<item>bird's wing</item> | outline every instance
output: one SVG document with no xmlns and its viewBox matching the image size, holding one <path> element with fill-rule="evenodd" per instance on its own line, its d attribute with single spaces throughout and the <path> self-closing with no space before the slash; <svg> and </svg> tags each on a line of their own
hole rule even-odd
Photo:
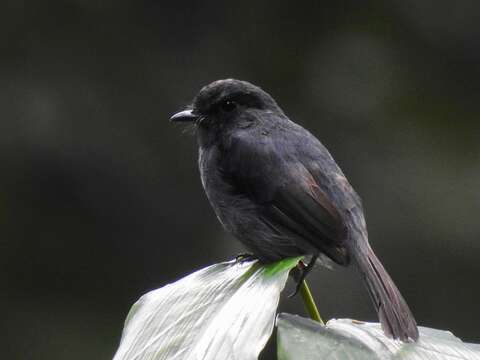
<svg viewBox="0 0 480 360">
<path fill-rule="evenodd" d="M 246 196 L 262 206 L 262 218 L 275 228 L 288 231 L 290 236 L 298 237 L 307 242 L 313 247 L 326 254 L 336 262 L 342 264 L 349 263 L 348 255 L 342 244 L 346 230 L 339 210 L 336 204 L 336 200 L 342 201 L 342 196 L 335 200 L 335 170 L 340 171 L 327 152 L 318 151 L 316 158 L 310 154 L 304 156 L 298 152 L 298 142 L 291 142 L 291 138 L 263 137 L 259 141 L 258 137 L 246 136 L 234 139 L 231 144 L 226 161 L 222 168 L 225 178 L 232 186 L 233 191 Z M 325 164 L 325 155 L 333 164 L 331 168 Z M 326 175 L 323 170 L 333 172 Z"/>
</svg>

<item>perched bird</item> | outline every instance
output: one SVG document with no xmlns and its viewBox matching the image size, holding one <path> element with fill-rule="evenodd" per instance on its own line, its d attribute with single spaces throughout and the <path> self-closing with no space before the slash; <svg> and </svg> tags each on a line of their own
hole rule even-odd
<svg viewBox="0 0 480 360">
<path fill-rule="evenodd" d="M 191 107 L 172 116 L 170 120 L 176 122 L 193 122 L 196 126 L 199 148 L 199 166 L 202 183 L 208 198 L 221 224 L 262 262 L 267 263 L 290 257 L 302 255 L 312 255 L 313 262 L 320 254 L 325 255 L 338 264 L 346 266 L 352 260 L 364 281 L 378 314 L 383 330 L 388 336 L 405 341 L 418 340 L 418 329 L 411 311 L 394 283 L 369 245 L 361 200 L 352 187 L 328 151 L 314 135 L 288 118 L 270 95 L 258 87 L 248 82 L 232 79 L 216 81 L 202 88 L 194 99 Z"/>
</svg>

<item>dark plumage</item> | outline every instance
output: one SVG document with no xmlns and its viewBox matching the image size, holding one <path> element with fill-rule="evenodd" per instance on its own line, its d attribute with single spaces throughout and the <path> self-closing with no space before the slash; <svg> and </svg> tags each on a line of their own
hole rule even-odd
<svg viewBox="0 0 480 360">
<path fill-rule="evenodd" d="M 199 147 L 199 166 L 203 186 L 218 218 L 226 230 L 230 232 L 264 263 L 272 262 L 286 257 L 324 254 L 338 264 L 347 266 L 352 259 L 362 276 L 378 313 L 380 321 L 386 334 L 404 341 L 419 338 L 415 320 L 397 288 L 369 245 L 361 201 L 325 147 L 308 131 L 290 120 L 283 112 L 271 96 L 259 88 L 247 82 L 231 79 L 215 81 L 204 87 L 195 98 L 191 109 L 180 112 L 172 117 L 171 121 L 191 121 L 196 124 Z"/>
</svg>

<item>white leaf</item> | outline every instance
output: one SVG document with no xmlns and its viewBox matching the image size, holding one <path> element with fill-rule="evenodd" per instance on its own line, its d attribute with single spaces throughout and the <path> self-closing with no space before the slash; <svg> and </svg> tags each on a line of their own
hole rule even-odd
<svg viewBox="0 0 480 360">
<path fill-rule="evenodd" d="M 378 323 L 366 323 L 345 319 L 332 319 L 324 326 L 311 320 L 288 314 L 279 314 L 277 320 L 278 360 L 287 360 L 325 359 L 332 360 L 340 359 L 373 360 L 399 360 L 403 359 L 414 360 L 480 360 L 480 345 L 464 343 L 450 332 L 423 327 L 419 327 L 420 337 L 419 341 L 415 343 L 405 343 L 385 337 Z"/>
<path fill-rule="evenodd" d="M 255 261 L 239 263 L 229 262 L 213 265 L 193 273 L 181 280 L 145 294 L 134 304 L 127 317 L 120 345 L 113 360 L 206 359 L 238 359 L 243 360 L 256 359 L 271 335 L 280 294 L 284 287 L 290 269 L 295 266 L 300 258 L 291 258 L 266 266 L 261 266 Z"/>
</svg>

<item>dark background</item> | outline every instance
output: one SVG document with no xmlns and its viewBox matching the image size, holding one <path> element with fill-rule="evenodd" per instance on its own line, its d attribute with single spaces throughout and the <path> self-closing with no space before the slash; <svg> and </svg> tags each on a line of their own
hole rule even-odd
<svg viewBox="0 0 480 360">
<path fill-rule="evenodd" d="M 207 202 L 198 177 L 195 139 L 167 121 L 170 115 L 187 104 L 200 87 L 218 78 L 236 77 L 258 84 L 272 94 L 290 117 L 311 130 L 328 147 L 364 200 L 372 245 L 403 292 L 421 325 L 450 330 L 464 340 L 480 342 L 478 329 L 480 286 L 479 282 L 480 136 L 480 47 L 479 2 L 373 1 L 316 1 L 299 6 L 287 1 L 249 2 L 174 2 L 170 7 L 159 1 L 107 1 L 79 0 L 42 2 L 3 0 L 0 15 L 0 219 L 1 342 L 3 359 L 111 359 L 119 341 L 123 322 L 130 306 L 140 295 L 201 267 L 230 258 L 242 249 L 222 230 Z M 309 279 L 324 318 L 343 317 L 377 321 L 366 293 L 353 270 L 317 270 Z M 282 310 L 305 314 L 299 299 L 282 299 Z"/>
</svg>

